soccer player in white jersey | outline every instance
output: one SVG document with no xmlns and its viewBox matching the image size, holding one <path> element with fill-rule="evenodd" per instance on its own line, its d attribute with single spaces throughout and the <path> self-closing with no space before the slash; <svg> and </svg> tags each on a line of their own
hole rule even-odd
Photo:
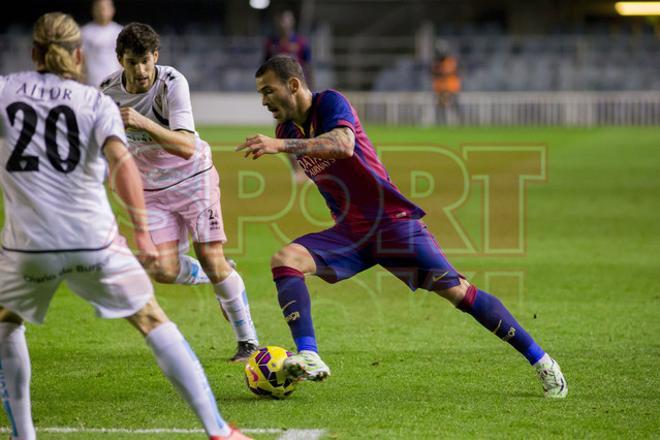
<svg viewBox="0 0 660 440">
<path fill-rule="evenodd" d="M 243 362 L 256 350 L 258 343 L 256 331 L 251 318 L 244 282 L 238 272 L 233 269 L 224 257 L 223 244 L 226 240 L 221 213 L 219 178 L 213 163 L 209 145 L 199 137 L 195 130 L 188 84 L 184 76 L 173 67 L 157 65 L 160 40 L 158 35 L 150 25 L 139 23 L 131 23 L 124 27 L 117 40 L 116 52 L 123 69 L 111 74 L 101 85 L 101 90 L 117 103 L 126 129 L 130 149 L 142 176 L 151 236 L 159 251 L 159 269 L 153 273 L 155 279 L 162 283 L 194 284 L 211 283 L 222 310 L 232 326 L 237 340 L 237 349 L 230 361 Z M 193 245 L 199 261 L 187 255 L 189 233 L 192 237 Z"/>
<path fill-rule="evenodd" d="M 115 49 L 116 39 L 122 28 L 121 25 L 113 21 L 115 13 L 115 8 L 112 0 L 93 0 L 92 5 L 92 16 L 93 20 L 81 27 L 84 54 L 85 82 L 90 85 L 98 87 L 104 78 L 121 67 L 118 62 L 115 53 Z"/>
<path fill-rule="evenodd" d="M 31 440 L 37 438 L 31 416 L 30 389 L 31 368 L 23 322 L 42 323 L 53 295 L 64 280 L 73 292 L 89 302 L 102 318 L 125 318 L 143 334 L 161 369 L 196 414 L 211 440 L 248 438 L 224 422 L 218 411 L 215 400 L 202 367 L 175 324 L 170 321 L 155 300 L 150 279 L 119 234 L 103 183 L 109 170 L 110 184 L 127 207 L 134 227 L 134 237 L 142 263 L 147 267 L 157 261 L 158 252 L 149 235 L 140 175 L 129 152 L 119 111 L 112 100 L 96 89 L 79 83 L 82 61 L 80 28 L 70 16 L 60 13 L 49 13 L 40 17 L 34 25 L 32 56 L 37 70 L 0 77 L 0 131 L 3 137 L 0 143 L 0 183 L 4 192 L 5 216 L 0 257 L 0 392 L 10 424 L 10 439 Z"/>
</svg>

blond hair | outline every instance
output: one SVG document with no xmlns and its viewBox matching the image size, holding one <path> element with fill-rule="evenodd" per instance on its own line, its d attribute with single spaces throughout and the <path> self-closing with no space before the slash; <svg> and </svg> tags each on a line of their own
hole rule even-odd
<svg viewBox="0 0 660 440">
<path fill-rule="evenodd" d="M 45 66 L 45 70 L 63 77 L 82 81 L 80 66 L 72 56 L 75 49 L 81 47 L 82 40 L 79 26 L 70 15 L 59 12 L 51 12 L 43 15 L 35 22 L 33 33 L 33 44 L 36 51 L 37 61 Z"/>
</svg>

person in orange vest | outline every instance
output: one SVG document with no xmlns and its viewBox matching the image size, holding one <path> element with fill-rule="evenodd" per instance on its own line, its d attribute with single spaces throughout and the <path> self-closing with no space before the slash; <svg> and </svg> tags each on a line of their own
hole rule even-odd
<svg viewBox="0 0 660 440">
<path fill-rule="evenodd" d="M 461 89 L 461 80 L 458 71 L 458 63 L 455 57 L 446 53 L 442 53 L 433 64 L 432 68 L 433 86 L 433 90 L 436 96 L 436 103 L 439 109 L 444 116 L 444 122 L 449 122 L 449 118 L 451 118 L 458 115 L 458 107 L 456 98 Z"/>
</svg>

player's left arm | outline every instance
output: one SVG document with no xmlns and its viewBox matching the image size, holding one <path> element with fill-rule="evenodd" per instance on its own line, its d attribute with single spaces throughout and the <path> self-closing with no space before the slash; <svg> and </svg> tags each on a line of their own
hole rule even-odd
<svg viewBox="0 0 660 440">
<path fill-rule="evenodd" d="M 302 155 L 327 159 L 340 159 L 352 157 L 355 146 L 355 135 L 352 129 L 348 127 L 342 126 L 334 129 L 317 137 L 306 139 L 276 139 L 260 134 L 247 138 L 245 142 L 236 148 L 236 151 L 245 151 L 245 157 L 252 155 L 252 159 L 257 159 L 265 154 L 290 153 L 288 154 Z"/>
</svg>

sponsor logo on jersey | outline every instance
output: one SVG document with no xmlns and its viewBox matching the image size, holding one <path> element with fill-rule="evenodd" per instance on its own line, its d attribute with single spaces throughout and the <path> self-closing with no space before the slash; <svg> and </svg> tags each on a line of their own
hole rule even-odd
<svg viewBox="0 0 660 440">
<path fill-rule="evenodd" d="M 306 173 L 311 176 L 315 176 L 322 172 L 333 164 L 337 159 L 325 159 L 313 157 L 303 156 L 297 159 L 297 161 Z"/>
</svg>

